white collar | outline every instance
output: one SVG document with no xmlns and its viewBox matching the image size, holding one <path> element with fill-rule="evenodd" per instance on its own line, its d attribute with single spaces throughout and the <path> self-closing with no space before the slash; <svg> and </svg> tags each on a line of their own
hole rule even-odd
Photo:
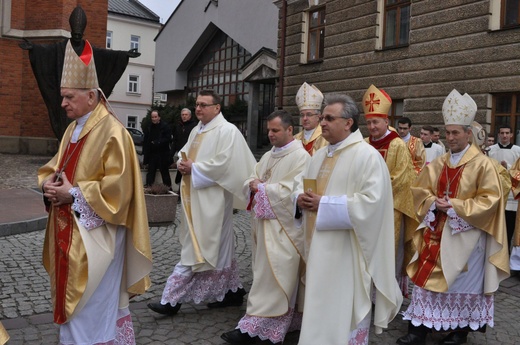
<svg viewBox="0 0 520 345">
<path fill-rule="evenodd" d="M 329 144 L 327 147 L 328 152 L 327 155 L 328 157 L 332 157 L 335 151 L 348 137 L 335 144 Z"/>
<path fill-rule="evenodd" d="M 411 135 L 409 132 L 405 137 L 402 137 L 403 140 L 407 143 L 408 143 L 409 139 L 410 141 Z"/>
<path fill-rule="evenodd" d="M 76 143 L 78 140 L 81 132 L 88 119 L 92 113 L 93 112 L 90 112 L 85 115 L 77 119 L 76 120 L 76 126 L 74 130 L 72 135 L 71 140 L 72 143 Z"/>
<path fill-rule="evenodd" d="M 294 139 L 287 144 L 282 147 L 273 147 L 273 153 L 282 151 L 288 149 L 295 141 Z"/>
<path fill-rule="evenodd" d="M 372 139 L 372 141 L 378 141 L 383 139 L 388 135 L 390 134 L 390 130 L 388 128 L 386 132 L 381 138 L 376 139 Z"/>
<path fill-rule="evenodd" d="M 466 153 L 470 146 L 470 144 L 468 144 L 465 149 L 460 152 L 456 153 L 452 153 L 450 149 L 450 163 L 452 166 L 456 166 L 460 161 L 464 154 Z"/>
</svg>

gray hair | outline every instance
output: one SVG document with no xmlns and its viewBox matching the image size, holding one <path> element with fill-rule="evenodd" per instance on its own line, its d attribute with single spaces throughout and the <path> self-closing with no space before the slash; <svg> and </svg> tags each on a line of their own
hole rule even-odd
<svg viewBox="0 0 520 345">
<path fill-rule="evenodd" d="M 183 108 L 181 111 L 181 113 L 185 111 L 187 111 L 191 116 L 192 113 L 190 109 L 188 108 Z"/>
<path fill-rule="evenodd" d="M 324 101 L 324 107 L 330 105 L 338 103 L 342 105 L 342 110 L 340 114 L 341 117 L 346 119 L 351 118 L 353 119 L 352 132 L 356 131 L 358 128 L 359 115 L 360 113 L 356 103 L 350 96 L 344 94 L 332 93 L 334 94 L 329 94 L 325 96 Z"/>
</svg>

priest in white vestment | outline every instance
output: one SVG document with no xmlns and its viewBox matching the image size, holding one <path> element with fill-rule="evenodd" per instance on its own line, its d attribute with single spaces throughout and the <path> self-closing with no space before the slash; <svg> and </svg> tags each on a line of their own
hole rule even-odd
<svg viewBox="0 0 520 345">
<path fill-rule="evenodd" d="M 293 138 L 293 124 L 292 115 L 283 110 L 276 110 L 267 119 L 268 136 L 273 148 L 265 154 L 257 165 L 252 175 L 244 184 L 244 191 L 247 195 L 254 194 L 251 204 L 253 217 L 252 222 L 253 282 L 248 298 L 246 314 L 239 322 L 235 330 L 222 334 L 221 338 L 232 344 L 240 343 L 245 344 L 253 341 L 255 337 L 275 343 L 282 343 L 288 331 L 301 329 L 301 314 L 295 308 L 299 282 L 300 265 L 303 251 L 303 230 L 295 224 L 291 194 L 295 177 L 307 166 L 311 158 L 300 141 Z"/>
<path fill-rule="evenodd" d="M 161 314 L 172 315 L 177 313 L 182 303 L 189 302 L 200 303 L 204 301 L 210 302 L 207 307 L 213 308 L 242 305 L 245 292 L 240 281 L 238 266 L 235 257 L 235 250 L 233 226 L 233 208 L 245 209 L 247 203 L 242 189 L 243 183 L 252 173 L 256 161 L 238 128 L 226 120 L 220 111 L 220 96 L 212 90 L 201 90 L 196 101 L 196 115 L 200 122 L 192 131 L 186 144 L 179 153 L 178 169 L 183 176 L 181 183 L 182 217 L 179 233 L 179 239 L 182 246 L 180 262 L 176 266 L 168 279 L 160 302 L 147 304 L 150 309 Z"/>
<path fill-rule="evenodd" d="M 393 210 L 392 189 L 388 168 L 380 153 L 364 140 L 358 128 L 359 111 L 355 102 L 347 95 L 330 95 L 326 97 L 321 124 L 324 138 L 331 144 L 315 153 L 309 166 L 296 180 L 293 196 L 303 213 L 303 225 L 305 233 L 306 261 L 305 297 L 304 312 L 299 345 L 325 344 L 329 345 L 358 344 L 367 344 L 373 304 L 375 332 L 380 333 L 397 314 L 402 302 L 402 296 L 395 275 Z"/>
<path fill-rule="evenodd" d="M 477 145 L 471 145 L 472 131 L 471 125 L 478 107 L 468 94 L 462 95 L 454 89 L 445 100 L 442 109 L 449 152 L 437 158 L 425 167 L 412 187 L 416 214 L 422 222 L 412 237 L 417 252 L 407 267 L 407 273 L 415 285 L 410 304 L 404 314 L 404 319 L 410 321 L 408 334 L 398 339 L 397 343 L 403 345 L 424 345 L 427 334 L 433 330 L 450 332 L 440 343 L 444 345 L 454 345 L 467 343 L 469 331 L 485 331 L 487 325 L 494 327 L 494 304 L 493 295 L 502 280 L 509 276 L 509 265 L 504 212 L 506 197 L 504 193 L 510 189 L 504 183 L 493 160 L 484 155 Z"/>
</svg>

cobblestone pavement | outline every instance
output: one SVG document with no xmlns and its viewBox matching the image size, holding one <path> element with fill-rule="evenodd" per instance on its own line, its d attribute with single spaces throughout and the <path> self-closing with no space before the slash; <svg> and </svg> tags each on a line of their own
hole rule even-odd
<svg viewBox="0 0 520 345">
<path fill-rule="evenodd" d="M 41 249 L 44 231 L 38 231 L 4 237 L 0 237 L 0 318 L 11 336 L 10 344 L 56 344 L 58 337 L 58 328 L 52 322 L 48 277 L 41 264 Z M 178 221 L 169 226 L 150 228 L 154 261 L 151 277 L 153 284 L 151 290 L 132 301 L 130 306 L 134 323 L 137 344 L 172 344 L 176 345 L 191 344 L 224 344 L 220 337 L 220 333 L 233 329 L 245 310 L 245 306 L 220 309 L 209 309 L 202 305 L 183 305 L 179 314 L 172 317 L 161 316 L 148 310 L 145 304 L 151 300 L 159 300 L 165 282 L 179 258 L 180 248 L 176 234 Z M 495 297 L 495 328 L 489 328 L 486 334 L 470 334 L 468 344 L 520 344 L 520 330 L 517 323 L 520 318 L 520 278 L 513 277 L 503 282 Z M 34 187 L 36 183 L 34 175 L 38 166 L 47 161 L 48 157 L 4 155 L 0 155 L 0 172 L 2 177 L 0 188 L 11 188 Z M 235 229 L 237 256 L 244 285 L 248 291 L 252 280 L 249 239 L 250 233 L 248 214 L 241 210 L 235 216 Z M 394 344 L 397 338 L 406 333 L 406 324 L 398 315 L 385 333 L 378 335 L 370 333 L 370 344 Z M 292 333 L 287 336 L 284 344 L 293 345 L 297 344 L 298 333 Z M 435 334 L 428 338 L 427 345 L 435 344 L 442 338 L 443 334 Z M 403 309 L 409 302 L 405 301 Z"/>
</svg>

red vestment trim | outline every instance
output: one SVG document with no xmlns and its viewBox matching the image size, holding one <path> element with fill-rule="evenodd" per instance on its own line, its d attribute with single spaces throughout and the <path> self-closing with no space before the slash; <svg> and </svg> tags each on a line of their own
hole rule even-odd
<svg viewBox="0 0 520 345">
<path fill-rule="evenodd" d="M 424 234 L 423 238 L 424 242 L 423 248 L 419 254 L 418 263 L 418 270 L 411 279 L 417 286 L 424 288 L 433 271 L 437 265 L 440 253 L 440 247 L 443 229 L 447 218 L 447 214 L 437 210 L 433 231 L 428 227 L 423 229 Z M 459 184 L 465 165 L 455 168 L 450 168 L 445 164 L 438 180 L 437 189 L 437 197 L 442 198 L 445 196 L 447 187 L 450 186 L 447 194 L 449 197 L 457 195 Z"/>
<path fill-rule="evenodd" d="M 386 160 L 386 155 L 388 151 L 389 146 L 392 140 L 397 139 L 395 138 L 400 138 L 398 134 L 393 131 L 389 131 L 391 132 L 387 136 L 380 140 L 374 141 L 372 137 L 369 137 L 369 143 L 381 153 L 382 157 Z"/>
<path fill-rule="evenodd" d="M 312 156 L 312 150 L 314 143 L 316 139 L 312 141 L 311 141 L 304 145 L 305 150 Z"/>
<path fill-rule="evenodd" d="M 62 324 L 67 321 L 66 312 L 65 310 L 67 285 L 68 281 L 69 253 L 72 241 L 73 231 L 73 219 L 71 211 L 71 204 L 66 204 L 54 208 L 53 220 L 54 222 L 55 274 L 55 281 L 56 295 L 54 311 L 54 322 L 58 324 Z M 64 171 L 71 184 L 74 184 L 74 177 L 80 154 L 88 135 L 87 133 L 81 140 L 76 143 L 69 143 L 69 146 L 62 158 L 59 166 L 61 170 L 67 159 L 69 159 Z M 67 155 L 71 151 L 70 160 Z"/>
</svg>

